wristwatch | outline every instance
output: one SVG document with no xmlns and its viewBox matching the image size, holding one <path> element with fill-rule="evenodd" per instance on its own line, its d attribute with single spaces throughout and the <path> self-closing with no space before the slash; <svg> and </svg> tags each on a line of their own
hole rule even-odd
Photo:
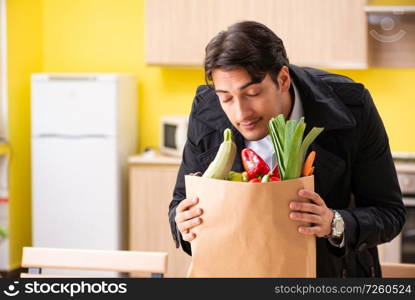
<svg viewBox="0 0 415 300">
<path fill-rule="evenodd" d="M 335 239 L 339 239 L 343 236 L 344 230 L 344 221 L 341 215 L 336 210 L 332 210 L 334 214 L 334 216 L 332 222 L 332 230 L 330 235 L 326 237 L 330 237 Z"/>
</svg>

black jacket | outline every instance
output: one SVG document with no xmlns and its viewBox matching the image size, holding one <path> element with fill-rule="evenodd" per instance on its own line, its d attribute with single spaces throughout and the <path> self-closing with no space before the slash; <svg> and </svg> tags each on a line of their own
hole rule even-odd
<svg viewBox="0 0 415 300">
<path fill-rule="evenodd" d="M 328 207 L 338 210 L 345 222 L 345 248 L 335 248 L 324 238 L 317 238 L 317 277 L 381 277 L 381 272 L 376 245 L 392 240 L 400 232 L 405 221 L 405 211 L 386 132 L 369 92 L 362 84 L 356 83 L 349 78 L 315 69 L 289 65 L 289 71 L 301 97 L 306 125 L 306 133 L 315 126 L 326 128 L 310 147 L 309 151 L 315 150 L 317 154 L 315 164 L 315 190 L 325 201 Z M 223 130 L 228 127 L 232 128 L 239 153 L 244 147 L 244 140 L 241 134 L 233 127 L 220 106 L 218 98 L 214 92 L 206 86 L 200 86 L 197 90 L 189 120 L 188 136 L 172 200 L 169 207 L 169 217 L 172 233 L 177 247 L 181 244 L 184 251 L 191 255 L 190 244 L 182 239 L 174 220 L 176 207 L 180 201 L 186 198 L 185 190 L 184 175 L 198 171 L 204 172 L 214 157 L 223 138 Z M 238 154 L 232 170 L 244 171 Z"/>
</svg>

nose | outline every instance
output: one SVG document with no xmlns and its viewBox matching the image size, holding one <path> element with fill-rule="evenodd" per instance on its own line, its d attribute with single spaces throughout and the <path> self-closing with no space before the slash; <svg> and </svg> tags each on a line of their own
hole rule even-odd
<svg viewBox="0 0 415 300">
<path fill-rule="evenodd" d="M 237 98 L 236 105 L 236 117 L 239 122 L 246 121 L 244 120 L 248 120 L 254 115 L 254 111 L 250 105 L 248 101 L 244 101 L 244 99 Z"/>
</svg>

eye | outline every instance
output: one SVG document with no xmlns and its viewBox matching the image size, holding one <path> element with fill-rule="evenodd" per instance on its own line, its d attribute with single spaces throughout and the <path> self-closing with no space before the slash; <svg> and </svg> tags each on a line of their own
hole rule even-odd
<svg viewBox="0 0 415 300">
<path fill-rule="evenodd" d="M 252 97 L 258 96 L 260 93 L 261 92 L 254 92 L 252 93 L 247 93 L 247 96 Z"/>
<path fill-rule="evenodd" d="M 247 89 L 246 94 L 246 96 L 250 97 L 254 97 L 259 95 L 261 91 L 261 89 L 257 88 L 250 88 L 252 89 Z"/>
<path fill-rule="evenodd" d="M 227 103 L 231 101 L 232 99 L 232 97 L 227 97 L 229 98 L 225 98 L 221 99 L 222 104 L 223 103 Z"/>
</svg>

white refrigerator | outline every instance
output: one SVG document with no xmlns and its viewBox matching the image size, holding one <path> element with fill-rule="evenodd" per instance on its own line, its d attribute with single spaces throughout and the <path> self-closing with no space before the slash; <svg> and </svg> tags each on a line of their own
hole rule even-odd
<svg viewBox="0 0 415 300">
<path fill-rule="evenodd" d="M 31 76 L 31 123 L 32 209 L 32 244 L 36 247 L 119 250 L 127 249 L 127 193 L 127 157 L 137 152 L 137 102 L 136 81 L 133 76 L 120 74 L 52 74 L 38 73 Z M 91 275 L 111 276 L 115 273 L 91 272 Z M 60 271 L 46 271 L 51 274 L 63 273 Z"/>
</svg>

